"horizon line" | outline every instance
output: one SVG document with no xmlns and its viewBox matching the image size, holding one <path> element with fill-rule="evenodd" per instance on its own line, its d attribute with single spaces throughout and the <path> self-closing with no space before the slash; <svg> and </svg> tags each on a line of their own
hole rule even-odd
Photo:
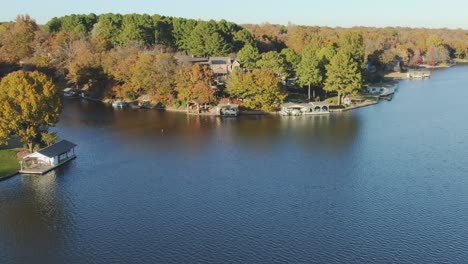
<svg viewBox="0 0 468 264">
<path fill-rule="evenodd" d="M 361 24 L 351 25 L 336 25 L 318 24 L 314 24 L 294 23 L 293 21 L 289 21 L 286 23 L 264 21 L 260 22 L 244 21 L 233 21 L 229 19 L 223 18 L 199 18 L 179 16 L 165 15 L 156 13 L 152 14 L 144 13 L 130 12 L 126 13 L 114 12 L 100 12 L 102 13 L 94 12 L 88 13 L 70 13 L 58 16 L 54 16 L 46 18 L 45 17 L 38 19 L 32 15 L 28 14 L 16 14 L 14 19 L 8 20 L 1 20 L 0 23 L 6 23 L 15 22 L 15 17 L 22 15 L 27 15 L 35 21 L 39 25 L 45 25 L 52 19 L 56 17 L 58 18 L 66 16 L 77 15 L 85 15 L 94 14 L 98 16 L 106 14 L 112 14 L 127 15 L 131 14 L 146 15 L 152 16 L 157 15 L 164 17 L 171 17 L 176 18 L 191 19 L 199 21 L 208 21 L 213 20 L 218 22 L 224 20 L 240 25 L 257 25 L 261 26 L 263 25 L 286 26 L 284 27 L 292 26 L 311 27 L 315 27 L 337 29 L 369 28 L 383 29 L 387 28 L 416 29 L 443 30 L 459 30 L 468 31 L 468 28 L 458 27 L 452 27 L 442 26 L 438 27 L 430 26 L 419 26 L 397 25 L 365 25 Z"/>
</svg>

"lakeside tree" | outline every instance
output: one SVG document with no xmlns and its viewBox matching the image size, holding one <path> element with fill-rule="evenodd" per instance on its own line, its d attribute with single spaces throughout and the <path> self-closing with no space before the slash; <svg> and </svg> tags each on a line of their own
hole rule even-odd
<svg viewBox="0 0 468 264">
<path fill-rule="evenodd" d="M 366 61 L 365 54 L 365 47 L 363 35 L 359 32 L 355 31 L 349 31 L 344 34 L 341 39 L 339 45 L 340 49 L 345 51 L 357 65 L 361 74 L 364 74 Z"/>
<path fill-rule="evenodd" d="M 4 26 L 4 30 L 0 37 L 0 55 L 1 59 L 9 63 L 16 63 L 24 59 L 32 57 L 34 50 L 35 42 L 34 44 L 35 37 L 35 33 L 38 29 L 36 22 L 27 15 L 19 15 L 16 19 L 15 23 L 9 24 Z"/>
<path fill-rule="evenodd" d="M 129 89 L 135 92 L 134 98 L 136 98 L 141 95 L 147 94 L 152 96 L 165 105 L 173 99 L 175 84 L 175 76 L 177 69 L 176 61 L 171 54 L 161 54 L 141 53 L 139 56 L 135 64 L 131 69 L 130 75 L 131 73 L 130 79 L 126 82 L 130 87 Z"/>
<path fill-rule="evenodd" d="M 245 29 L 241 29 L 235 33 L 233 38 L 234 42 L 234 47 L 235 51 L 239 51 L 240 50 L 245 46 L 250 45 L 250 46 L 254 46 L 256 45 L 255 41 L 250 33 L 250 32 Z"/>
<path fill-rule="evenodd" d="M 260 58 L 259 50 L 254 46 L 250 45 L 246 45 L 238 52 L 237 57 L 242 65 L 243 68 L 250 69 L 254 69 L 256 68 L 256 64 L 257 62 Z"/>
<path fill-rule="evenodd" d="M 187 102 L 191 100 L 199 100 L 205 103 L 209 103 L 213 102 L 215 98 L 214 91 L 212 87 L 213 80 L 214 76 L 213 72 L 207 65 L 196 64 L 192 66 L 185 67 L 179 70 L 176 77 L 176 85 L 175 90 L 177 93 L 177 99 Z"/>
<path fill-rule="evenodd" d="M 280 54 L 283 56 L 286 63 L 286 69 L 289 75 L 290 76 L 294 74 L 295 70 L 298 66 L 301 60 L 301 56 L 294 51 L 293 49 L 289 48 L 284 48 L 286 49 L 282 49 Z"/>
<path fill-rule="evenodd" d="M 68 69 L 67 80 L 81 87 L 86 86 L 85 88 L 88 89 L 95 90 L 105 85 L 106 77 L 102 68 L 102 65 L 99 54 L 95 53 L 91 47 L 90 48 L 91 43 L 89 42 L 83 41 L 74 41 L 71 47 L 69 57 L 70 55 L 69 62 L 67 68 Z"/>
<path fill-rule="evenodd" d="M 120 34 L 122 30 L 122 16 L 118 14 L 113 14 L 104 14 L 99 16 L 98 21 L 94 26 L 92 31 L 92 35 L 101 37 L 108 40 L 113 44 L 118 43 Z"/>
<path fill-rule="evenodd" d="M 287 95 L 282 86 L 281 80 L 276 74 L 269 70 L 256 69 L 251 72 L 245 73 L 241 70 L 237 70 L 232 73 L 228 80 L 226 90 L 229 96 L 244 100 L 243 101 L 242 105 L 247 108 L 256 110 L 271 111 L 277 108 L 279 104 L 283 102 Z"/>
<path fill-rule="evenodd" d="M 121 45 L 128 45 L 134 43 L 136 43 L 140 45 L 147 46 L 154 44 L 154 38 L 155 38 L 153 22 L 152 18 L 148 15 L 132 14 L 127 14 L 122 17 L 122 24 L 120 33 L 117 39 Z"/>
<path fill-rule="evenodd" d="M 332 59 L 329 65 L 326 66 L 327 72 L 327 76 L 324 87 L 324 90 L 331 92 L 338 92 L 338 104 L 341 105 L 341 100 L 342 96 L 352 93 L 362 88 L 363 78 L 361 68 L 358 62 L 356 62 L 353 56 L 349 50 L 342 49 Z"/>
<path fill-rule="evenodd" d="M 1 80 L 0 85 L 0 143 L 6 143 L 12 133 L 17 135 L 23 143 L 27 144 L 30 151 L 34 150 L 32 146 L 40 140 L 41 132 L 46 132 L 49 126 L 53 126 L 57 123 L 61 108 L 61 102 L 59 93 L 57 88 L 53 81 L 44 74 L 36 71 L 32 72 L 17 71 L 9 74 Z"/>
<path fill-rule="evenodd" d="M 428 59 L 433 64 L 444 62 L 451 58 L 465 58 L 468 53 L 468 35 L 466 30 L 393 28 L 373 28 L 357 27 L 352 29 L 268 24 L 240 26 L 224 20 L 218 21 L 209 21 L 141 14 L 109 14 L 97 15 L 88 15 L 71 15 L 51 19 L 45 27 L 36 25 L 31 18 L 24 16 L 20 21 L 0 23 L 0 69 L 2 77 L 21 66 L 30 69 L 38 69 L 57 79 L 58 83 L 88 89 L 91 97 L 99 99 L 114 97 L 133 98 L 142 95 L 150 96 L 153 100 L 164 104 L 172 102 L 176 95 L 173 78 L 164 78 L 165 82 L 158 76 L 167 65 L 173 65 L 168 59 L 148 59 L 144 54 L 167 53 L 169 58 L 174 51 L 180 54 L 224 55 L 228 53 L 237 53 L 242 66 L 250 70 L 258 68 L 271 69 L 282 76 L 282 70 L 276 70 L 277 51 L 285 61 L 287 74 L 295 75 L 300 59 L 295 51 L 304 52 L 305 47 L 312 42 L 318 42 L 316 55 L 320 63 L 322 84 L 311 86 L 311 93 L 322 86 L 326 76 L 325 65 L 329 63 L 339 49 L 348 49 L 359 66 L 364 81 L 368 77 L 364 66 L 367 59 L 380 69 L 395 58 L 406 64 L 419 64 Z M 263 57 L 262 63 L 256 63 Z"/>
<path fill-rule="evenodd" d="M 221 34 L 220 30 L 217 30 L 216 22 L 212 21 L 206 22 L 200 20 L 191 33 L 186 44 L 186 50 L 190 53 L 188 54 L 203 56 L 225 56 L 232 51 L 232 47 Z"/>
<path fill-rule="evenodd" d="M 288 73 L 288 66 L 286 61 L 284 57 L 279 53 L 275 51 L 271 51 L 262 54 L 260 60 L 258 60 L 256 64 L 257 68 L 267 71 L 271 71 L 280 77 L 286 77 Z"/>
<path fill-rule="evenodd" d="M 58 139 L 58 136 L 56 132 L 42 132 L 41 135 L 41 140 L 45 145 L 50 146 L 56 143 Z"/>
<path fill-rule="evenodd" d="M 323 80 L 323 74 L 320 68 L 321 64 L 320 60 L 317 55 L 318 51 L 318 48 L 315 43 L 311 43 L 302 51 L 301 61 L 298 66 L 296 70 L 298 77 L 298 84 L 302 86 L 308 86 L 308 99 L 311 100 L 311 86 L 317 86 L 321 84 Z M 315 89 L 314 92 L 315 95 Z"/>
</svg>

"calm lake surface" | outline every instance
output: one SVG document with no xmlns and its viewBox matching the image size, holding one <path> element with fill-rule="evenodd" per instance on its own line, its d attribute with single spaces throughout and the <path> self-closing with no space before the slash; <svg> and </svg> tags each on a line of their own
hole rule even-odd
<svg viewBox="0 0 468 264">
<path fill-rule="evenodd" d="M 151 110 L 115 110 L 98 103 L 76 100 L 65 100 L 61 121 L 55 129 L 62 138 L 78 143 L 77 159 L 55 171 L 43 176 L 19 176 L 0 182 L 0 263 L 319 263 L 467 263 L 468 256 L 468 66 L 460 66 L 449 69 L 434 71 L 432 79 L 424 81 L 402 81 L 393 101 L 346 113 L 311 117 L 247 116 L 236 118 L 199 117 L 176 113 L 162 113 Z"/>
</svg>

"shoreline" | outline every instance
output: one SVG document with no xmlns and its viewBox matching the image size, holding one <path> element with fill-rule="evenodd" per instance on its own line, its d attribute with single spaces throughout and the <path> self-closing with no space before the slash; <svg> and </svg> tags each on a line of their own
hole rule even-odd
<svg viewBox="0 0 468 264">
<path fill-rule="evenodd" d="M 17 156 L 19 152 L 18 149 L 14 148 L 8 148 L 6 149 L 2 149 L 0 150 L 1 158 L 2 161 L 0 165 L 2 167 L 2 172 L 0 176 L 0 181 L 8 179 L 18 174 L 20 168 L 19 167 L 18 156 Z"/>
<path fill-rule="evenodd" d="M 20 174 L 19 171 L 16 171 L 16 172 L 9 174 L 6 175 L 2 177 L 0 177 L 0 182 L 11 178 Z"/>
<path fill-rule="evenodd" d="M 160 108 L 162 107 L 153 107 L 151 108 L 146 108 L 149 110 L 154 110 L 162 112 L 183 113 L 188 115 L 201 116 L 222 116 L 217 114 L 205 113 L 187 113 L 187 110 L 178 108 L 170 107 Z M 330 113 L 339 113 L 353 110 L 361 108 L 378 104 L 381 98 L 379 97 L 374 101 L 369 101 L 343 108 L 330 109 Z M 383 77 L 386 81 L 384 82 L 394 82 L 398 83 L 403 80 L 408 80 L 407 73 L 397 72 L 389 72 L 391 73 L 384 74 Z M 259 110 L 240 110 L 238 115 L 278 115 L 280 111 L 275 111 L 267 112 Z M 93 101 L 102 103 L 106 105 L 110 105 L 109 99 L 99 99 L 87 97 L 79 97 L 77 98 L 68 98 L 71 99 L 81 99 Z M 450 68 L 456 66 L 456 65 L 443 65 L 435 66 L 430 68 L 426 68 L 422 67 L 422 69 L 429 69 Z M 466 63 L 468 64 L 468 60 L 462 60 L 456 59 L 457 63 L 460 62 L 461 64 Z"/>
<path fill-rule="evenodd" d="M 154 107 L 156 108 L 147 108 L 147 110 L 153 110 L 161 112 L 179 113 L 183 113 L 189 116 L 203 116 L 220 117 L 224 117 L 218 114 L 204 113 L 187 113 L 187 109 L 181 109 L 170 107 L 164 108 L 160 108 Z M 369 106 L 378 104 L 380 99 L 379 97 L 378 99 L 373 101 L 369 101 L 359 104 L 348 107 L 342 108 L 330 109 L 330 113 L 339 113 L 353 110 Z M 273 111 L 267 112 L 259 110 L 240 110 L 238 116 L 242 115 L 245 116 L 255 116 L 280 115 L 280 111 Z M 91 98 L 78 98 L 81 99 L 88 100 L 105 104 L 106 105 L 110 105 L 104 100 L 97 99 Z"/>
</svg>

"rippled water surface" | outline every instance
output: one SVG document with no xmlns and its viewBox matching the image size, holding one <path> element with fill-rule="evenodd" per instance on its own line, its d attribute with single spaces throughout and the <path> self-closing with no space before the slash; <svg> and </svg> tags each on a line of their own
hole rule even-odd
<svg viewBox="0 0 468 264">
<path fill-rule="evenodd" d="M 433 79 L 425 81 L 404 81 L 392 101 L 347 113 L 313 117 L 285 118 L 273 116 L 245 116 L 237 118 L 216 118 L 138 110 L 117 110 L 92 102 L 68 100 L 56 130 L 61 137 L 77 143 L 77 159 L 55 171 L 43 176 L 18 176 L 0 183 L 0 263 L 337 263 L 467 263 L 468 256 L 468 66 L 433 72 Z"/>
</svg>

